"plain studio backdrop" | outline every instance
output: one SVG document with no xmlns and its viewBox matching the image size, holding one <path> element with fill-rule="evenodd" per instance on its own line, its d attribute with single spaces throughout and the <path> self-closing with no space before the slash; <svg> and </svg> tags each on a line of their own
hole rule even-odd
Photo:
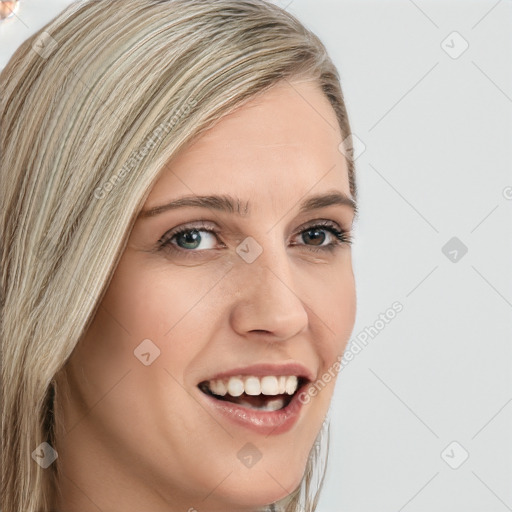
<svg viewBox="0 0 512 512">
<path fill-rule="evenodd" d="M 358 300 L 357 318 L 352 337 L 350 362 L 341 370 L 331 411 L 331 447 L 328 472 L 318 512 L 512 512 L 512 2 L 508 0 L 321 0 L 284 0 L 277 3 L 294 14 L 323 40 L 339 70 L 355 139 L 360 218 L 355 227 L 354 259 Z M 22 0 L 16 16 L 0 24 L 0 69 L 4 66 L 16 47 L 69 4 L 70 0 Z"/>
</svg>

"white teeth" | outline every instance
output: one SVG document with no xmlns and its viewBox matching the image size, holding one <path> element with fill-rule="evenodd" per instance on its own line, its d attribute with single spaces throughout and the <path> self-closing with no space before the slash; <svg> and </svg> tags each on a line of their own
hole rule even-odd
<svg viewBox="0 0 512 512">
<path fill-rule="evenodd" d="M 235 397 L 242 395 L 244 392 L 244 382 L 239 378 L 235 377 L 231 377 L 228 382 L 227 389 L 228 394 Z"/>
<path fill-rule="evenodd" d="M 294 394 L 298 387 L 298 376 L 265 376 L 260 378 L 255 376 L 237 376 L 226 379 L 216 379 L 208 382 L 208 386 L 211 392 L 216 395 L 221 396 L 229 395 L 235 397 L 241 396 L 244 392 L 248 395 L 256 396 L 261 394 L 271 396 L 282 394 L 286 394 L 290 395 Z"/>
<path fill-rule="evenodd" d="M 227 387 L 223 381 L 223 380 L 218 379 L 220 380 L 213 380 L 209 382 L 209 386 L 211 391 L 216 395 L 222 396 L 226 395 L 227 391 Z"/>
<path fill-rule="evenodd" d="M 239 405 L 241 405 L 249 408 L 261 411 L 275 411 L 281 409 L 285 406 L 285 400 L 282 398 L 273 398 L 275 399 L 270 399 L 264 404 L 260 406 L 256 406 L 242 399 L 240 400 Z"/>
<path fill-rule="evenodd" d="M 280 376 L 278 377 L 279 387 L 279 394 L 284 394 L 286 391 L 286 385 L 287 377 L 285 376 Z"/>
<path fill-rule="evenodd" d="M 251 377 L 253 376 L 246 378 L 244 384 L 245 392 L 247 395 L 251 395 L 256 396 L 261 394 L 261 387 L 260 380 L 256 377 Z"/>
<path fill-rule="evenodd" d="M 296 391 L 298 384 L 298 380 L 296 376 L 291 376 L 287 378 L 286 383 L 286 393 L 290 395 L 291 395 Z"/>
<path fill-rule="evenodd" d="M 278 381 L 277 377 L 273 376 L 266 376 L 261 379 L 261 390 L 262 394 L 267 395 L 277 395 L 279 392 Z"/>
</svg>

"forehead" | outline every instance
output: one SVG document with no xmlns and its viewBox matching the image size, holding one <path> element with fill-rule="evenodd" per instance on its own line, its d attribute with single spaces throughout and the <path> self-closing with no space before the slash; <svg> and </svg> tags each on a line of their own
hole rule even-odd
<svg viewBox="0 0 512 512">
<path fill-rule="evenodd" d="M 303 195 L 312 189 L 316 192 L 336 188 L 350 196 L 347 164 L 344 156 L 339 149 L 342 137 L 334 110 L 316 82 L 288 82 L 284 81 L 252 99 L 234 112 L 223 117 L 220 121 L 172 159 L 166 166 L 149 195 L 144 208 L 148 209 L 180 195 L 231 194 L 256 202 L 264 196 L 267 200 L 296 202 L 297 194 Z"/>
</svg>

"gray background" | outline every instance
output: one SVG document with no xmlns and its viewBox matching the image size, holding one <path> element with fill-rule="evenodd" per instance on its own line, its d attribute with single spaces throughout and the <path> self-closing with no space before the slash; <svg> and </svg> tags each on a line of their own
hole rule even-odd
<svg viewBox="0 0 512 512">
<path fill-rule="evenodd" d="M 354 257 L 359 308 L 353 338 L 366 331 L 397 300 L 404 309 L 378 332 L 341 372 L 331 411 L 331 440 L 330 465 L 318 512 L 512 512 L 512 36 L 512 1 L 494 1 L 284 0 L 276 2 L 295 14 L 324 41 L 340 72 L 353 131 L 366 147 L 356 161 L 361 215 L 356 227 Z M 17 16 L 0 24 L 0 69 L 18 45 L 71 2 L 67 0 L 22 0 Z M 442 248 L 455 236 L 455 245 Z"/>
</svg>

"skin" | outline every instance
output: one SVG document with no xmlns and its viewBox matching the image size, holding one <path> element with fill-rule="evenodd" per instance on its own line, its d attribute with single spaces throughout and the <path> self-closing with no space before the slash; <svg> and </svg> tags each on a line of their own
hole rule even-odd
<svg viewBox="0 0 512 512">
<path fill-rule="evenodd" d="M 343 138 L 332 107 L 315 81 L 296 80 L 280 83 L 226 117 L 168 163 L 150 193 L 142 210 L 162 205 L 183 195 L 229 194 L 251 204 L 247 216 L 195 207 L 178 208 L 137 220 L 98 313 L 64 369 L 70 392 L 60 394 L 56 402 L 61 494 L 57 501 L 57 512 L 101 512 L 250 511 L 288 495 L 301 482 L 308 455 L 328 411 L 335 383 L 334 378 L 303 408 L 298 422 L 287 433 L 265 436 L 208 413 L 199 403 L 198 381 L 221 371 L 262 362 L 278 363 L 293 360 L 305 364 L 319 379 L 342 353 L 353 329 L 357 307 L 350 244 L 344 243 L 329 251 L 311 251 L 336 239 L 327 229 L 320 232 L 320 241 L 311 240 L 306 228 L 318 220 L 329 220 L 349 232 L 355 214 L 349 205 L 333 205 L 299 215 L 298 204 L 309 195 L 335 190 L 350 196 L 347 162 L 338 147 Z M 176 252 L 155 249 L 160 238 L 171 229 L 200 221 L 218 230 L 217 236 L 200 230 L 201 242 L 174 238 Z M 150 339 L 161 350 L 160 356 L 146 367 L 133 354 L 143 339 Z M 250 264 L 237 254 L 236 247 L 249 235 L 257 241 L 263 252 Z M 249 469 L 236 456 L 247 442 L 256 446 L 263 458 Z"/>
</svg>

